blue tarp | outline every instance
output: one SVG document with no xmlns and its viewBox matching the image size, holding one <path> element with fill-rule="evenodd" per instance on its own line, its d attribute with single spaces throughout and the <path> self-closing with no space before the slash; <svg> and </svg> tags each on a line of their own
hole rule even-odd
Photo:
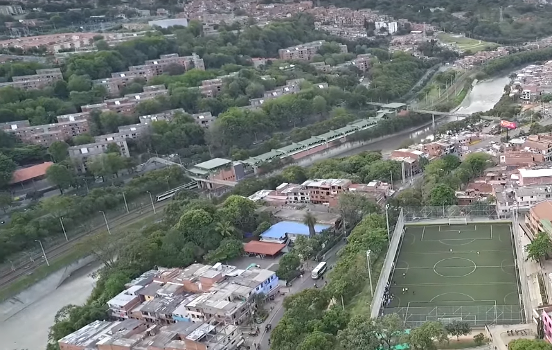
<svg viewBox="0 0 552 350">
<path fill-rule="evenodd" d="M 266 238 L 271 238 L 276 239 L 283 238 L 286 234 L 305 235 L 309 235 L 309 230 L 308 226 L 302 223 L 289 221 L 284 221 L 276 224 L 272 226 L 260 236 Z M 320 233 L 322 231 L 331 227 L 330 225 L 315 224 L 315 229 L 316 233 Z"/>
</svg>

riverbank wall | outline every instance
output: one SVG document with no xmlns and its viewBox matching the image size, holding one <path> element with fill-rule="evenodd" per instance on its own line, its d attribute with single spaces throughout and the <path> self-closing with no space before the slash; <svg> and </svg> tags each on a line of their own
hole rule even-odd
<svg viewBox="0 0 552 350">
<path fill-rule="evenodd" d="M 96 260 L 96 256 L 89 256 L 80 259 L 69 265 L 49 275 L 49 276 L 11 298 L 1 303 L 0 304 L 0 323 L 5 321 L 12 317 L 21 311 L 29 307 L 55 290 L 68 278 L 75 272 L 93 262 Z"/>
</svg>

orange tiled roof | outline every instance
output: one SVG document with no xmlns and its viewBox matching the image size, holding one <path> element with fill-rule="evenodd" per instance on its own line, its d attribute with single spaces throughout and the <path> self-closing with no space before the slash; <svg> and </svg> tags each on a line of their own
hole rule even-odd
<svg viewBox="0 0 552 350">
<path fill-rule="evenodd" d="M 41 164 L 33 166 L 27 168 L 19 169 L 14 172 L 12 180 L 9 184 L 13 184 L 22 182 L 45 175 L 47 169 L 54 163 L 50 162 L 46 162 Z"/>
</svg>

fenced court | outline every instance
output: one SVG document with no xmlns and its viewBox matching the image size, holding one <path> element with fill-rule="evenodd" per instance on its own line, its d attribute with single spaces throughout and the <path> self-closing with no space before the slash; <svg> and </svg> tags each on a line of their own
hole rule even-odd
<svg viewBox="0 0 552 350">
<path fill-rule="evenodd" d="M 432 320 L 446 322 L 460 320 L 478 326 L 492 323 L 507 324 L 523 322 L 523 316 L 518 285 L 517 269 L 515 265 L 515 251 L 512 239 L 511 225 L 507 223 L 476 223 L 464 221 L 438 225 L 405 225 L 405 231 L 395 263 L 389 286 L 389 302 L 384 309 L 384 313 L 399 313 L 408 326 L 418 326 L 423 322 Z"/>
</svg>

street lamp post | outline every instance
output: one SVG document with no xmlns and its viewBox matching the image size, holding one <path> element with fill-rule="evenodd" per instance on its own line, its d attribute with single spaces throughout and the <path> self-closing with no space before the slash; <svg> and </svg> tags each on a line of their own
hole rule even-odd
<svg viewBox="0 0 552 350">
<path fill-rule="evenodd" d="M 66 239 L 66 241 L 68 241 L 68 237 L 66 231 L 66 230 L 63 223 L 62 217 L 59 217 L 60 222 L 64 235 Z"/>
<path fill-rule="evenodd" d="M 129 213 L 129 209 L 126 199 L 125 193 L 123 191 L 122 194 L 125 206 L 127 213 Z"/>
<path fill-rule="evenodd" d="M 152 195 L 150 191 L 147 191 L 148 195 L 149 194 L 153 210 L 153 213 L 156 214 L 156 210 L 153 199 Z"/>
<path fill-rule="evenodd" d="M 388 240 L 390 240 L 390 231 L 389 218 L 388 214 L 389 204 L 386 204 L 385 208 L 386 224 L 387 230 Z"/>
<path fill-rule="evenodd" d="M 45 261 L 48 267 L 49 266 L 50 266 L 49 262 L 46 255 L 42 242 L 40 240 L 36 240 L 34 241 L 38 242 L 41 248 Z"/>
<path fill-rule="evenodd" d="M 373 286 L 371 272 L 370 260 L 371 250 L 367 250 L 366 254 L 367 262 L 367 266 L 369 278 L 370 288 L 371 295 L 373 298 Z"/>
<path fill-rule="evenodd" d="M 12 260 L 8 259 L 9 263 L 10 261 L 11 266 L 11 270 L 14 271 L 15 271 L 15 269 L 14 264 Z"/>
<path fill-rule="evenodd" d="M 111 235 L 111 233 L 110 229 L 106 215 L 104 211 L 100 211 L 101 214 L 102 212 L 102 216 L 103 215 L 106 226 L 108 233 L 109 234 Z"/>
</svg>

